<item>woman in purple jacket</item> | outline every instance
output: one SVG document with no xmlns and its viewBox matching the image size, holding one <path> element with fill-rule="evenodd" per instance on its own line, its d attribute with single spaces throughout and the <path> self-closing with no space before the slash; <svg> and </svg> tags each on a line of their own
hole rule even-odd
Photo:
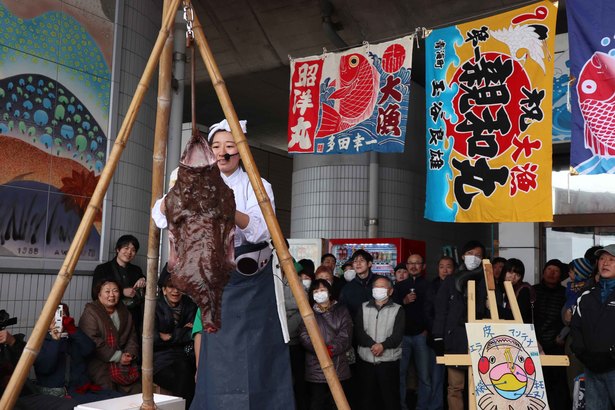
<svg viewBox="0 0 615 410">
<path fill-rule="evenodd" d="M 352 377 L 346 353 L 351 347 L 353 328 L 352 319 L 346 307 L 338 303 L 332 297 L 332 287 L 326 280 L 318 279 L 312 282 L 308 292 L 310 299 L 313 303 L 313 308 L 316 320 L 337 374 L 342 386 L 347 394 L 347 381 Z M 311 341 L 303 322 L 300 329 L 301 342 L 306 350 L 305 361 L 306 368 L 305 373 L 305 379 L 310 386 L 311 398 L 310 409 L 336 409 L 333 399 Z"/>
</svg>

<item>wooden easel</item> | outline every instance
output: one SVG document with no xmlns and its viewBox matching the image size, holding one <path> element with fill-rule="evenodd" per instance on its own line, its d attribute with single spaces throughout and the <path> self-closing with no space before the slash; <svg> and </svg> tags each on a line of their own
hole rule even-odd
<svg viewBox="0 0 615 410">
<path fill-rule="evenodd" d="M 491 315 L 491 319 L 485 319 L 477 320 L 476 317 L 475 299 L 476 295 L 474 281 L 468 281 L 467 286 L 467 310 L 468 323 L 523 323 L 521 314 L 513 287 L 510 281 L 505 281 L 504 285 L 506 293 L 513 315 L 513 320 L 500 319 L 499 317 L 495 293 L 495 282 L 493 274 L 493 269 L 489 259 L 482 259 L 485 283 L 487 287 L 487 301 Z M 469 353 L 467 354 L 447 354 L 437 357 L 437 363 L 449 366 L 468 366 L 468 409 L 475 410 L 476 406 L 475 388 L 471 364 L 471 358 Z M 542 366 L 569 366 L 569 358 L 565 355 L 540 355 L 540 361 Z"/>
</svg>

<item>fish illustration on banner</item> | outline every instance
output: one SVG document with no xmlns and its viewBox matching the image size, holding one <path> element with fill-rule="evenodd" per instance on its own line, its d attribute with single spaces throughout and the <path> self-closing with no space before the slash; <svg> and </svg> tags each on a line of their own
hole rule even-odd
<svg viewBox="0 0 615 410">
<path fill-rule="evenodd" d="M 571 88 L 572 116 L 571 159 L 572 173 L 585 174 L 615 173 L 615 31 L 612 22 L 615 17 L 615 3 L 608 0 L 599 0 L 591 2 L 572 0 L 567 7 L 570 46 L 571 74 L 577 80 Z"/>
<path fill-rule="evenodd" d="M 533 325 L 516 323 L 507 324 L 503 323 L 492 324 L 478 323 L 466 323 L 477 408 L 482 410 L 493 409 L 519 409 L 548 410 L 548 405 L 537 340 Z"/>
<path fill-rule="evenodd" d="M 551 182 L 552 158 L 552 100 L 555 27 L 557 7 L 548 0 L 491 17 L 433 31 L 426 40 L 426 150 L 427 184 L 425 217 L 431 220 L 447 222 L 531 222 L 552 220 Z"/>
<path fill-rule="evenodd" d="M 403 152 L 404 146 L 410 87 L 413 35 L 401 39 L 374 45 L 368 44 L 340 53 L 325 53 L 324 55 L 291 60 L 291 71 L 288 135 L 288 153 L 335 154 L 352 154 L 370 151 L 385 152 Z"/>
</svg>

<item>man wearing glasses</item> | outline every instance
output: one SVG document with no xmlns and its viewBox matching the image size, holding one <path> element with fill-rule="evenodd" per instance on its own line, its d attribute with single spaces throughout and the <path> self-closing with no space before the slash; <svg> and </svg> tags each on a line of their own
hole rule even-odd
<svg viewBox="0 0 615 410">
<path fill-rule="evenodd" d="M 413 360 L 417 373 L 418 382 L 417 401 L 416 409 L 420 410 L 427 409 L 431 393 L 431 381 L 429 369 L 431 365 L 432 355 L 430 349 L 427 345 L 427 329 L 423 305 L 427 289 L 427 283 L 423 275 L 425 267 L 423 256 L 419 254 L 412 254 L 408 257 L 406 265 L 409 273 L 408 278 L 397 283 L 394 288 L 393 301 L 401 305 L 405 312 L 405 326 L 402 344 L 402 356 L 400 364 L 400 396 L 402 409 L 406 409 L 407 374 L 411 358 Z"/>
</svg>

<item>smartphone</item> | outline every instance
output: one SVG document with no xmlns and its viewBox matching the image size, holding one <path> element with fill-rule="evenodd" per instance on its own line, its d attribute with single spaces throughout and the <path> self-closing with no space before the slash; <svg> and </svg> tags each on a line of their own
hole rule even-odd
<svg viewBox="0 0 615 410">
<path fill-rule="evenodd" d="M 61 334 L 63 331 L 63 327 L 62 323 L 63 315 L 63 305 L 58 305 L 58 307 L 55 314 L 55 326 Z"/>
</svg>

